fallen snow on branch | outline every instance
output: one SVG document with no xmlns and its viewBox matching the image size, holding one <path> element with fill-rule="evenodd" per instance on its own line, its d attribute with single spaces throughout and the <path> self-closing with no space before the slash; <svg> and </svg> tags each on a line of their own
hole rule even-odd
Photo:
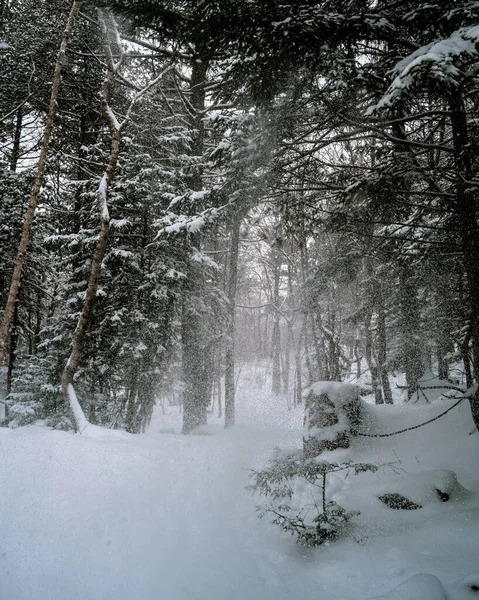
<svg viewBox="0 0 479 600">
<path fill-rule="evenodd" d="M 99 198 L 101 205 L 101 217 L 103 221 L 109 222 L 109 214 L 107 200 L 107 175 L 105 172 L 101 179 L 99 184 L 98 191 Z"/>
<path fill-rule="evenodd" d="M 427 76 L 432 79 L 443 82 L 451 86 L 457 86 L 462 73 L 459 59 L 463 57 L 472 58 L 477 58 L 479 54 L 476 46 L 479 41 L 479 26 L 460 28 L 449 37 L 439 41 L 433 42 L 418 49 L 397 63 L 392 72 L 395 77 L 387 92 L 376 105 L 370 107 L 366 111 L 369 115 L 378 110 L 391 107 L 401 98 L 403 94 L 416 84 L 418 79 L 422 76 Z"/>
</svg>

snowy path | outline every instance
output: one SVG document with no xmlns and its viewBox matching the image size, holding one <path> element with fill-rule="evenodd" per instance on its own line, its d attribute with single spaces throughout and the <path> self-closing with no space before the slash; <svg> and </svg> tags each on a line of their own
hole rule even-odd
<svg viewBox="0 0 479 600">
<path fill-rule="evenodd" d="M 100 439 L 83 438 L 40 428 L 29 428 L 14 432 L 2 430 L 1 454 L 4 462 L 0 478 L 2 501 L 0 575 L 0 599 L 65 598 L 151 599 L 264 598 L 297 598 L 298 581 L 289 579 L 289 567 L 281 566 L 286 557 L 274 551 L 264 554 L 265 534 L 276 548 L 275 533 L 265 524 L 258 522 L 253 510 L 254 502 L 244 490 L 253 456 L 260 457 L 276 443 L 284 443 L 284 431 L 264 442 L 260 431 L 248 436 L 227 435 L 186 438 L 171 435 L 136 437 L 122 436 Z M 317 597 L 312 588 L 310 593 L 302 598 Z"/>
<path fill-rule="evenodd" d="M 264 464 L 275 446 L 295 447 L 299 446 L 301 414 L 283 412 L 272 426 L 264 427 L 271 414 L 256 414 L 250 406 L 239 412 L 240 425 L 231 431 L 213 430 L 213 435 L 183 437 L 179 435 L 153 432 L 141 437 L 115 432 L 106 437 L 96 430 L 83 437 L 35 426 L 18 430 L 0 429 L 0 508 L 0 600 L 363 600 L 383 594 L 416 573 L 426 572 L 443 578 L 448 585 L 479 571 L 478 511 L 468 508 L 454 513 L 454 530 L 441 527 L 441 516 L 419 516 L 423 532 L 413 537 L 409 528 L 399 528 L 393 537 L 377 537 L 360 544 L 351 539 L 318 549 L 304 549 L 264 521 L 258 521 L 254 509 L 255 501 L 244 488 L 248 481 L 248 469 Z M 454 584 L 451 588 L 459 590 L 450 600 L 473 598 Z M 477 440 L 472 439 L 471 452 L 477 450 Z"/>
</svg>

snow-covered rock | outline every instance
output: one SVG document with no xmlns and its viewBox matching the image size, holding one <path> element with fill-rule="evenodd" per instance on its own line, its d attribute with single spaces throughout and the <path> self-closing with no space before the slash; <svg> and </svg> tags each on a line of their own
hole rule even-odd
<svg viewBox="0 0 479 600">
<path fill-rule="evenodd" d="M 347 383 L 327 381 L 320 381 L 311 385 L 304 395 L 305 401 L 305 413 L 303 433 L 303 448 L 306 456 L 313 457 L 326 450 L 333 450 L 337 448 L 348 448 L 350 436 L 356 433 L 360 420 L 361 404 L 358 387 Z"/>
</svg>

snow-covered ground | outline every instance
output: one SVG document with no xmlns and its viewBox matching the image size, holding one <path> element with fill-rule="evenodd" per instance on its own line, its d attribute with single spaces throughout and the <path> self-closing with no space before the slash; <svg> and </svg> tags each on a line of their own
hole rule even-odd
<svg viewBox="0 0 479 600">
<path fill-rule="evenodd" d="M 258 520 L 254 509 L 257 500 L 244 489 L 248 482 L 248 469 L 264 466 L 274 447 L 293 448 L 301 447 L 302 408 L 287 411 L 286 401 L 270 399 L 261 372 L 244 371 L 238 395 L 237 426 L 225 432 L 215 417 L 203 436 L 179 436 L 181 417 L 176 406 L 156 411 L 149 433 L 138 436 L 101 430 L 89 425 L 82 436 L 51 430 L 39 424 L 15 430 L 0 428 L 0 600 L 16 600 L 362 600 L 380 597 L 405 600 L 463 600 L 479 598 L 479 536 L 479 435 L 474 430 L 466 401 L 440 419 L 420 429 L 388 438 L 358 438 L 347 454 L 356 460 L 389 463 L 376 472 L 333 481 L 329 491 L 342 506 L 361 511 L 345 538 L 316 549 L 305 548 L 264 520 Z M 449 399 L 438 403 L 412 406 L 367 407 L 366 431 L 390 432 L 427 420 L 454 403 Z M 384 506 L 376 496 L 385 491 L 403 493 L 424 506 L 418 511 L 397 511 Z M 451 499 L 445 503 L 432 491 L 436 485 L 448 486 Z M 463 490 L 447 470 L 454 471 Z"/>
</svg>

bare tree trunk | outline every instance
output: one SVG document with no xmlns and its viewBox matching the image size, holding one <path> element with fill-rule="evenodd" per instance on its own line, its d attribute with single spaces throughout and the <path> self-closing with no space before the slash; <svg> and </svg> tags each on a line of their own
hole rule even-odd
<svg viewBox="0 0 479 600">
<path fill-rule="evenodd" d="M 6 393 L 7 397 L 11 393 L 13 380 L 13 373 L 17 354 L 18 330 L 18 304 L 16 304 L 14 313 L 13 324 L 10 339 L 7 368 Z M 4 418 L 8 418 L 8 404 L 4 403 Z"/>
<path fill-rule="evenodd" d="M 449 104 L 450 104 L 456 176 L 456 189 L 455 208 L 459 218 L 464 266 L 469 292 L 471 336 L 472 348 L 472 363 L 475 382 L 479 382 L 479 227 L 478 222 L 479 206 L 477 191 L 470 183 L 474 178 L 472 149 L 466 113 L 462 91 L 459 88 L 450 92 Z M 471 410 L 476 427 L 479 428 L 479 395 L 477 393 L 470 398 Z"/>
<path fill-rule="evenodd" d="M 303 333 L 304 353 L 306 366 L 308 373 L 309 384 L 317 380 L 319 376 L 317 371 L 314 367 L 311 360 L 310 351 L 310 342 L 308 332 L 308 321 L 312 321 L 312 315 L 304 314 L 304 329 Z"/>
<path fill-rule="evenodd" d="M 292 336 L 292 328 L 289 318 L 287 321 L 287 329 L 285 345 L 282 364 L 282 381 L 283 387 L 282 391 L 283 395 L 289 395 L 290 389 L 291 354 Z"/>
<path fill-rule="evenodd" d="M 281 240 L 274 240 L 272 248 L 273 282 L 273 304 L 274 310 L 271 343 L 272 373 L 272 394 L 278 397 L 281 393 L 281 343 L 280 320 L 279 303 L 280 299 L 279 292 L 280 283 L 281 257 L 280 248 Z"/>
<path fill-rule="evenodd" d="M 183 419 L 182 434 L 190 434 L 207 423 L 207 407 L 210 400 L 209 393 L 210 387 L 208 383 L 212 374 L 208 372 L 208 365 L 211 361 L 208 353 L 213 351 L 204 347 L 205 337 L 202 317 L 192 304 L 194 296 L 202 294 L 204 286 L 204 276 L 198 265 L 190 264 L 187 275 L 189 288 L 183 302 L 181 330 L 182 346 L 182 359 L 183 379 L 185 386 L 183 397 Z M 191 148 L 191 154 L 197 157 L 204 156 L 205 128 L 203 118 L 205 107 L 205 87 L 208 69 L 208 60 L 201 56 L 196 56 L 192 62 L 191 68 L 190 91 L 190 103 L 195 112 L 191 116 L 191 127 L 194 132 Z M 201 191 L 203 183 L 202 169 L 201 165 L 196 167 L 189 181 L 189 186 L 192 190 Z M 200 234 L 196 233 L 192 237 L 192 245 L 200 246 Z"/>
<path fill-rule="evenodd" d="M 37 174 L 32 189 L 13 271 L 10 289 L 0 329 L 0 365 L 4 363 L 5 350 L 15 310 L 24 261 L 26 256 L 31 227 L 45 171 L 48 150 L 54 123 L 61 80 L 62 67 L 68 42 L 74 21 L 79 11 L 82 1 L 75 0 L 72 5 L 63 34 L 56 63 L 53 79 L 49 108 L 44 130 L 43 141 L 37 166 Z"/>
<path fill-rule="evenodd" d="M 401 354 L 402 364 L 406 377 L 408 400 L 417 391 L 418 381 L 424 372 L 422 344 L 420 336 L 420 328 L 421 324 L 419 306 L 417 296 L 417 285 L 414 278 L 414 275 L 408 265 L 403 265 L 399 272 L 400 284 L 399 288 L 400 294 L 399 302 L 400 306 L 400 314 L 399 325 L 401 336 Z"/>
<path fill-rule="evenodd" d="M 386 318 L 383 298 L 379 292 L 377 299 L 378 305 L 377 338 L 377 344 L 378 364 L 379 374 L 381 382 L 384 400 L 385 404 L 393 404 L 393 400 L 391 388 L 389 380 L 386 362 L 387 362 L 387 350 L 386 327 Z"/>
<path fill-rule="evenodd" d="M 235 320 L 236 312 L 235 308 L 238 274 L 238 262 L 240 230 L 241 225 L 244 215 L 244 211 L 239 208 L 233 218 L 232 225 L 229 257 L 227 291 L 227 295 L 229 303 L 228 310 L 228 316 L 226 336 L 225 365 L 225 427 L 229 427 L 235 424 L 235 337 L 236 325 Z"/>
<path fill-rule="evenodd" d="M 331 380 L 325 344 L 324 337 L 319 335 L 317 330 L 315 316 L 312 312 L 310 318 L 312 340 L 314 345 L 317 370 L 319 380 Z M 322 307 L 318 306 L 317 313 L 315 314 L 319 315 L 319 319 L 321 319 L 320 311 Z"/>
<path fill-rule="evenodd" d="M 302 320 L 300 332 L 297 344 L 296 343 L 294 347 L 295 369 L 295 404 L 302 404 L 302 390 L 303 386 L 302 379 L 302 375 L 301 350 L 303 341 L 305 326 L 306 322 L 304 316 Z M 294 333 L 293 338 L 294 340 Z"/>
<path fill-rule="evenodd" d="M 138 388 L 138 373 L 133 368 L 131 375 L 130 384 L 127 397 L 125 421 L 125 428 L 128 433 L 138 433 L 137 412 Z"/>
<path fill-rule="evenodd" d="M 9 335 L 8 357 L 7 364 L 7 382 L 6 389 L 7 397 L 10 393 L 12 388 L 13 374 L 15 363 L 18 338 L 18 299 L 15 305 L 14 313 Z M 20 145 L 23 122 L 23 105 L 17 111 L 12 152 L 10 159 L 10 170 L 15 173 L 18 165 L 18 161 L 20 150 Z M 8 418 L 8 406 L 5 402 L 5 418 Z"/>
<path fill-rule="evenodd" d="M 361 365 L 360 346 L 360 342 L 359 331 L 357 331 L 357 332 L 354 344 L 354 357 L 356 362 L 356 366 L 357 370 L 356 375 L 357 379 L 359 380 L 361 376 Z"/>
<path fill-rule="evenodd" d="M 221 370 L 221 366 L 222 365 L 218 364 L 217 378 L 216 385 L 218 397 L 218 418 L 222 418 L 222 389 Z"/>
<path fill-rule="evenodd" d="M 20 146 L 22 130 L 23 122 L 23 106 L 18 108 L 16 115 L 16 119 L 14 135 L 12 151 L 10 159 L 10 170 L 14 172 L 17 170 L 18 161 L 20 153 Z"/>
<path fill-rule="evenodd" d="M 371 376 L 371 382 L 376 404 L 383 404 L 383 399 L 379 383 L 377 364 L 373 355 L 373 336 L 371 327 L 372 315 L 372 309 L 369 309 L 364 321 L 365 337 L 365 358 L 369 368 Z"/>
</svg>

